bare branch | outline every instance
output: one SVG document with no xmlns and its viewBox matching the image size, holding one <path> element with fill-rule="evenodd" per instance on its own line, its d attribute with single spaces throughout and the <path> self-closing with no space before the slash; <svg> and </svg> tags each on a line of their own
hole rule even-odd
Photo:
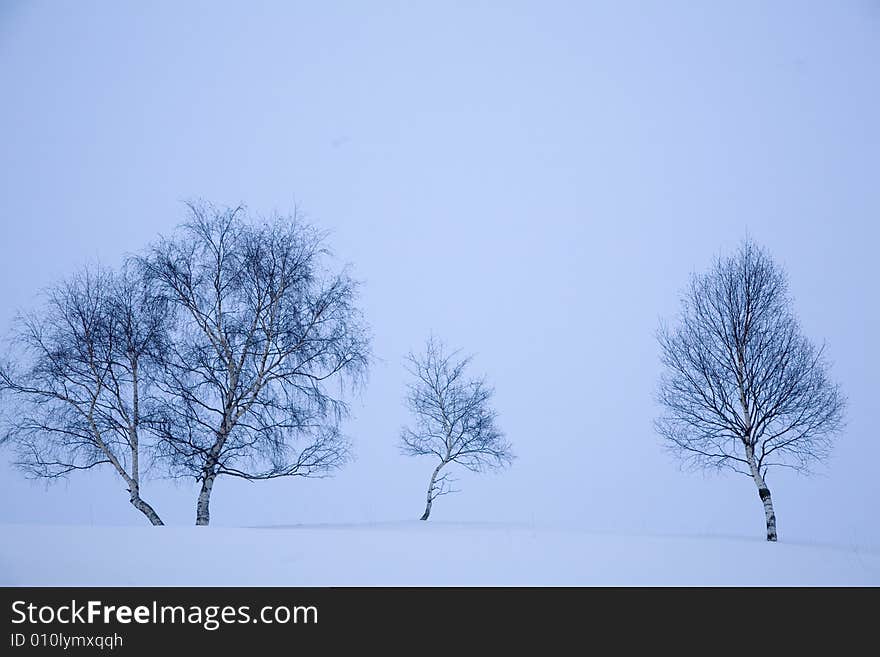
<svg viewBox="0 0 880 657">
<path fill-rule="evenodd" d="M 109 464 L 125 482 L 132 504 L 154 524 L 161 524 L 158 514 L 140 497 L 141 461 L 145 448 L 141 443 L 140 425 L 149 421 L 153 407 L 151 387 L 163 349 L 167 314 L 163 301 L 153 297 L 128 267 L 117 273 L 96 267 L 87 268 L 47 291 L 41 310 L 18 319 L 13 332 L 10 351 L 16 355 L 0 366 L 0 388 L 9 404 L 3 424 L 4 440 L 11 442 L 18 452 L 16 463 L 30 476 L 53 480 L 75 472 Z"/>
<path fill-rule="evenodd" d="M 349 448 L 338 427 L 349 411 L 343 393 L 358 387 L 365 376 L 370 356 L 368 331 L 357 306 L 358 284 L 344 271 L 336 273 L 327 269 L 324 235 L 295 215 L 254 222 L 243 207 L 220 209 L 205 203 L 190 203 L 189 218 L 176 235 L 159 241 L 140 262 L 144 275 L 175 310 L 176 323 L 164 361 L 162 418 L 149 426 L 159 441 L 160 453 L 175 475 L 191 476 L 203 483 L 196 521 L 207 525 L 210 494 L 215 477 L 223 475 L 255 480 L 291 476 L 322 476 L 346 463 Z"/>
<path fill-rule="evenodd" d="M 472 358 L 459 356 L 459 352 L 448 353 L 442 343 L 431 338 L 427 341 L 424 354 L 408 354 L 407 369 L 414 381 L 407 388 L 406 403 L 414 418 L 413 426 L 401 428 L 399 445 L 403 454 L 416 456 L 427 455 L 439 460 L 429 482 L 426 509 L 423 519 L 427 519 L 434 498 L 454 491 L 446 474 L 439 474 L 449 464 L 455 463 L 475 472 L 506 467 L 512 463 L 513 457 L 510 444 L 496 425 L 497 414 L 490 406 L 494 392 L 482 378 L 467 378 L 465 372 Z"/>
<path fill-rule="evenodd" d="M 775 519 L 764 475 L 769 467 L 783 466 L 806 472 L 811 464 L 827 458 L 835 434 L 842 428 L 845 400 L 837 385 L 830 380 L 823 347 L 817 348 L 803 335 L 792 311 L 786 276 L 759 247 L 747 240 L 731 258 L 719 259 L 708 274 L 693 277 L 683 297 L 679 321 L 674 328 L 662 325 L 658 334 L 664 368 L 657 397 L 664 411 L 655 426 L 668 445 L 685 463 L 698 467 L 729 468 L 754 478 L 768 517 L 768 540 L 775 540 Z"/>
</svg>

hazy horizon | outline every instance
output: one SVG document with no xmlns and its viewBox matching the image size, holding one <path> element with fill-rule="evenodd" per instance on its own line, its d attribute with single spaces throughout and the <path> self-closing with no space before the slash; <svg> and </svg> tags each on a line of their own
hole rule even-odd
<svg viewBox="0 0 880 657">
<path fill-rule="evenodd" d="M 398 430 L 405 422 L 403 356 L 432 333 L 475 357 L 473 367 L 495 386 L 499 420 L 518 458 L 510 469 L 493 475 L 458 472 L 461 493 L 437 500 L 431 520 L 566 524 L 605 532 L 763 536 L 763 514 L 753 483 L 743 475 L 682 472 L 652 429 L 660 361 L 654 333 L 661 318 L 673 319 L 687 279 L 749 235 L 785 267 L 805 335 L 827 345 L 833 376 L 848 398 L 847 424 L 828 463 L 810 478 L 779 470 L 769 474 L 782 540 L 880 546 L 876 378 L 880 365 L 876 264 L 880 187 L 875 180 L 880 150 L 880 6 L 867 0 L 833 3 L 554 3 L 210 3 L 8 2 L 0 6 L 0 78 L 7 100 L 0 108 L 6 131 L 0 161 L 4 190 L 0 326 L 4 337 L 16 312 L 36 307 L 38 292 L 91 260 L 114 266 L 184 219 L 183 199 L 204 198 L 220 205 L 244 202 L 255 213 L 304 211 L 309 220 L 328 231 L 335 256 L 363 283 L 361 305 L 373 332 L 376 361 L 346 427 L 357 459 L 330 478 L 249 483 L 221 477 L 214 489 L 212 524 L 227 526 L 388 521 L 419 518 L 432 464 L 397 453 Z M 26 481 L 0 449 L 0 523 L 144 525 L 112 472 L 77 474 L 50 487 Z M 149 480 L 142 493 L 168 524 L 193 524 L 196 483 Z"/>
</svg>

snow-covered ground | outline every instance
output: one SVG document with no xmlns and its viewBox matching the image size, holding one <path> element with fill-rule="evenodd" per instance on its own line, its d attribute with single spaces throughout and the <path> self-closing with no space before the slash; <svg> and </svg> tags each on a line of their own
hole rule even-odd
<svg viewBox="0 0 880 657">
<path fill-rule="evenodd" d="M 798 544 L 769 544 L 757 538 L 623 536 L 519 525 L 458 524 L 414 522 L 362 525 L 316 525 L 291 527 L 249 528 L 37 526 L 9 525 L 0 527 L 0 585 L 101 585 L 314 586 L 365 585 L 880 585 L 880 549 Z"/>
</svg>

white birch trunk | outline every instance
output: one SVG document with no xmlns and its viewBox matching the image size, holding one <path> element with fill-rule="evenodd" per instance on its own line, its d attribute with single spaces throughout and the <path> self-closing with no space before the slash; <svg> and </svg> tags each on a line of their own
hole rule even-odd
<svg viewBox="0 0 880 657">
<path fill-rule="evenodd" d="M 211 493 L 216 475 L 212 467 L 210 472 L 205 474 L 202 480 L 202 483 L 197 503 L 196 526 L 208 526 L 210 519 L 210 515 L 209 506 Z"/>
<path fill-rule="evenodd" d="M 445 463 L 441 461 L 441 462 L 434 470 L 431 477 L 427 491 L 426 509 L 420 519 L 424 521 L 428 519 L 431 512 L 433 500 L 435 498 L 434 491 L 438 474 Z"/>
<path fill-rule="evenodd" d="M 202 483 L 197 502 L 196 515 L 196 526 L 207 526 L 210 521 L 210 516 L 209 505 L 214 482 L 216 478 L 218 461 L 225 442 L 229 434 L 228 425 L 228 420 L 224 418 L 222 432 L 219 432 L 216 438 L 215 443 L 211 449 L 202 470 Z"/>
<path fill-rule="evenodd" d="M 148 518 L 152 525 L 157 526 L 163 526 L 164 524 L 159 516 L 149 503 L 140 498 L 139 493 L 139 487 L 135 484 L 130 490 L 130 501 L 133 506 Z"/>
<path fill-rule="evenodd" d="M 152 506 L 141 498 L 139 492 L 140 473 L 139 464 L 139 435 L 138 431 L 140 420 L 138 363 L 136 358 L 132 358 L 130 362 L 132 374 L 132 418 L 129 435 L 131 454 L 131 481 L 129 482 L 130 502 L 135 508 L 146 516 L 153 526 L 163 526 L 163 522 Z"/>
<path fill-rule="evenodd" d="M 764 509 L 767 533 L 767 541 L 775 542 L 777 539 L 776 518 L 770 491 L 761 473 L 756 461 L 752 448 L 747 448 L 746 453 L 753 479 L 758 489 L 758 493 Z"/>
</svg>

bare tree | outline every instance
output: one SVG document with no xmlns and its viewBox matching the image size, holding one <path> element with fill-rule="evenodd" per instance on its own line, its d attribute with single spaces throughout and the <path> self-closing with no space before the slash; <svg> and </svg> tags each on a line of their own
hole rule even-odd
<svg viewBox="0 0 880 657">
<path fill-rule="evenodd" d="M 141 496 L 142 425 L 151 418 L 150 389 L 164 341 L 166 310 L 163 301 L 154 297 L 127 268 L 118 274 L 91 267 L 48 291 L 45 307 L 39 312 L 18 318 L 13 335 L 12 352 L 16 355 L 0 366 L 0 388 L 7 399 L 4 437 L 15 445 L 18 457 L 17 465 L 36 478 L 57 479 L 74 472 L 109 464 L 126 484 L 131 504 L 148 518 L 153 525 L 163 524 L 155 510 Z"/>
<path fill-rule="evenodd" d="M 422 521 L 429 518 L 434 500 L 441 495 L 455 492 L 448 472 L 442 472 L 445 467 L 454 463 L 475 472 L 509 466 L 513 459 L 510 445 L 496 425 L 497 414 L 490 405 L 494 391 L 483 378 L 467 378 L 466 370 L 471 361 L 471 357 L 459 357 L 458 352 L 448 353 L 442 343 L 432 338 L 427 341 L 424 354 L 408 354 L 407 369 L 415 380 L 407 387 L 406 404 L 415 417 L 414 426 L 401 429 L 400 447 L 403 454 L 416 456 L 425 455 L 436 457 L 437 463 L 430 477 Z"/>
<path fill-rule="evenodd" d="M 761 248 L 746 240 L 732 257 L 719 259 L 707 274 L 693 277 L 683 297 L 679 322 L 675 329 L 663 326 L 658 334 L 665 371 L 659 387 L 659 401 L 665 412 L 656 422 L 657 430 L 683 461 L 697 467 L 728 468 L 753 478 L 764 509 L 768 542 L 777 540 L 776 517 L 766 475 L 770 467 L 788 467 L 805 473 L 813 462 L 824 459 L 830 451 L 832 437 L 842 426 L 845 401 L 837 385 L 830 380 L 823 347 L 817 348 L 801 334 L 799 323 L 792 313 L 786 275 Z"/>
<path fill-rule="evenodd" d="M 223 475 L 255 480 L 292 476 L 320 476 L 345 463 L 349 447 L 338 426 L 349 409 L 341 397 L 345 384 L 358 384 L 366 371 L 369 354 L 368 334 L 356 305 L 357 285 L 347 274 L 326 272 L 324 236 L 295 216 L 250 222 L 244 208 L 218 209 L 206 204 L 189 204 L 189 219 L 174 237 L 160 240 L 141 261 L 146 276 L 177 310 L 175 327 L 165 361 L 163 421 L 152 427 L 159 439 L 160 451 L 176 476 L 193 476 L 201 485 L 196 512 L 196 525 L 209 524 L 209 503 L 215 479 Z"/>
</svg>

